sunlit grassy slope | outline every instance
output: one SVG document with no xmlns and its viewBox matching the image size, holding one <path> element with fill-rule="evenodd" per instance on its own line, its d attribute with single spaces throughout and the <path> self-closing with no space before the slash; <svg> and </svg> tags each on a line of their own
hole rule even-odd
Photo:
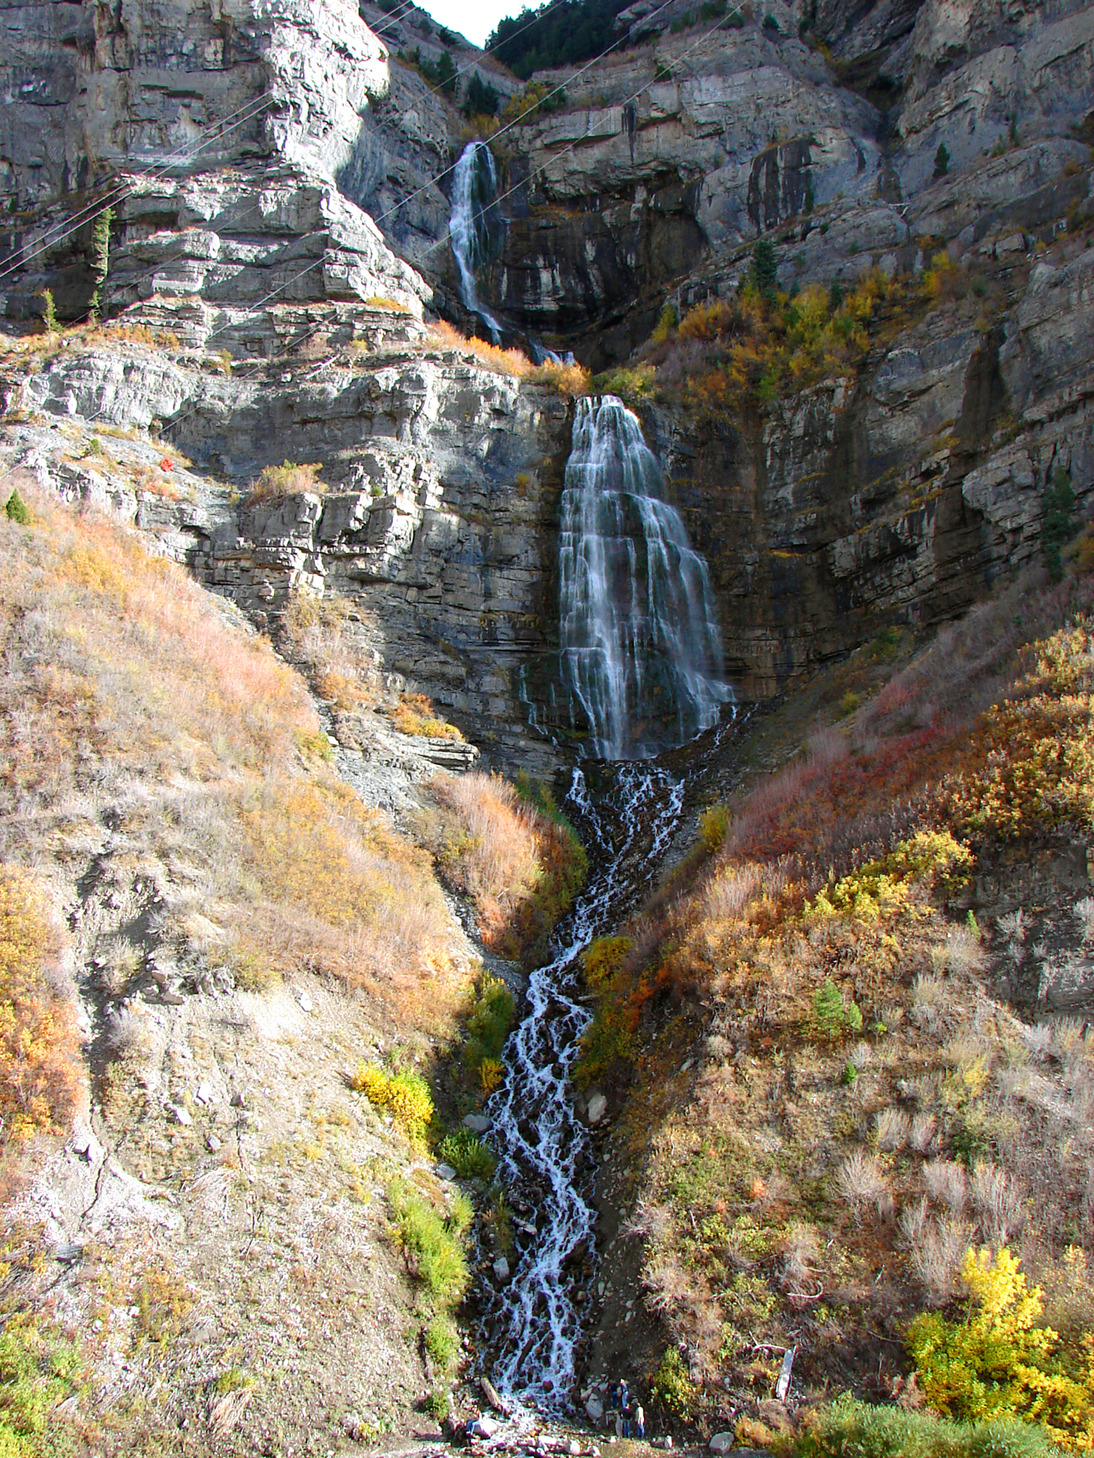
<svg viewBox="0 0 1094 1458">
<path fill-rule="evenodd" d="M 30 1032 L 24 1038 L 6 1026 L 5 1083 L 21 1087 L 28 1081 L 27 1060 L 40 1054 L 37 1028 L 58 994 L 45 983 L 33 994 L 25 947 L 49 939 L 23 924 L 38 904 L 63 903 L 108 854 L 112 876 L 123 874 L 155 893 L 155 939 L 185 966 L 204 960 L 228 967 L 239 984 L 258 988 L 297 968 L 310 968 L 367 991 L 381 1011 L 405 1028 L 442 1024 L 453 1008 L 458 980 L 452 966 L 452 929 L 428 855 L 397 834 L 340 782 L 327 761 L 327 742 L 299 678 L 276 658 L 265 641 L 223 618 L 220 606 L 173 565 L 149 554 L 136 538 L 101 517 L 33 499 L 27 525 L 0 516 L 0 616 L 4 669 L 0 692 L 0 856 L 10 869 L 5 874 L 5 1018 Z M 49 1111 L 29 1091 L 4 1127 L 5 1140 L 50 1123 Z M 57 1040 L 72 1042 L 65 1016 L 57 1014 Z"/>
</svg>

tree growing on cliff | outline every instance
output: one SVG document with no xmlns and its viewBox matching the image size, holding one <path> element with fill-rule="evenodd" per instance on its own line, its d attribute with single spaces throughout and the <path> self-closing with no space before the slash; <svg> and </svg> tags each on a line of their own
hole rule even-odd
<svg viewBox="0 0 1094 1458">
<path fill-rule="evenodd" d="M 935 155 L 933 175 L 933 180 L 938 180 L 947 175 L 950 161 L 950 155 L 944 143 L 940 143 Z"/>
<path fill-rule="evenodd" d="M 500 98 L 498 91 L 491 85 L 483 81 L 477 70 L 471 76 L 468 82 L 462 110 L 464 115 L 469 118 L 473 116 L 495 116 L 499 110 Z"/>
<path fill-rule="evenodd" d="M 766 303 L 774 304 L 777 282 L 777 261 L 774 247 L 769 239 L 761 239 L 753 249 L 751 271 L 757 290 Z"/>
</svg>

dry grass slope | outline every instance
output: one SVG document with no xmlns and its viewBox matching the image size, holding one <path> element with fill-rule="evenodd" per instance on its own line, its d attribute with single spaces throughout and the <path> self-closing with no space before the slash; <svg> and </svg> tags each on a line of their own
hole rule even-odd
<svg viewBox="0 0 1094 1458">
<path fill-rule="evenodd" d="M 163 896 L 162 935 L 182 958 L 215 952 L 253 985 L 303 965 L 368 990 L 397 1018 L 429 1024 L 451 1007 L 448 918 L 426 854 L 409 844 L 343 786 L 325 762 L 326 740 L 301 684 L 261 639 L 226 623 L 212 600 L 172 565 L 149 555 L 135 539 L 105 520 L 38 501 L 29 529 L 0 521 L 0 616 L 5 672 L 0 698 L 0 851 L 9 861 L 59 877 L 82 874 L 109 842 L 112 868 L 145 877 Z"/>
<path fill-rule="evenodd" d="M 993 995 L 987 974 L 1025 936 L 1022 910 L 980 925 L 971 910 L 985 866 L 996 880 L 1020 886 L 1094 843 L 1092 578 L 1079 570 L 1056 588 L 1025 582 L 947 630 L 842 727 L 824 732 L 798 760 L 709 818 L 709 835 L 597 975 L 602 1002 L 588 1048 L 640 1086 L 626 1123 L 645 1198 L 635 1228 L 643 1237 L 647 1302 L 688 1356 L 697 1414 L 716 1427 L 770 1394 L 780 1349 L 798 1345 L 798 1382 L 851 1385 L 875 1398 L 891 1396 L 911 1314 L 957 1297 L 961 1264 L 970 1246 L 1011 1247 L 1047 1292 L 1072 1289 L 1068 1251 L 1094 1253 L 1094 1033 L 1077 1018 L 1026 1025 Z M 1076 1295 L 1069 1328 L 1075 1355 L 1094 1320 L 1094 1302 Z M 1086 902 L 1076 903 L 1073 959 L 1085 956 Z M 697 1073 L 680 1068 L 700 1050 Z"/>
</svg>

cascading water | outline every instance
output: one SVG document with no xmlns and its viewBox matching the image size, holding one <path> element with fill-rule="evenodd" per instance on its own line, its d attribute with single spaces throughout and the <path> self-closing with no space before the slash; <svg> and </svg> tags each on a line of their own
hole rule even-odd
<svg viewBox="0 0 1094 1458">
<path fill-rule="evenodd" d="M 547 1412 L 563 1412 L 569 1403 L 575 1375 L 575 1349 L 582 1333 L 573 1289 L 575 1257 L 591 1249 L 595 1213 L 592 1207 L 588 1132 L 578 1118 L 567 1088 L 581 1033 L 592 1019 L 580 1002 L 580 953 L 613 925 L 654 862 L 665 852 L 679 816 L 684 782 L 658 765 L 616 766 L 613 786 L 593 801 L 581 766 L 575 769 L 566 808 L 601 863 L 577 905 L 556 933 L 551 962 L 533 972 L 527 990 L 527 1012 L 505 1046 L 506 1083 L 490 1105 L 493 1145 L 499 1156 L 499 1175 L 517 1219 L 516 1260 L 510 1283 L 489 1297 L 484 1317 L 496 1352 L 492 1377 L 501 1393 Z"/>
<path fill-rule="evenodd" d="M 560 562 L 563 673 L 587 720 L 593 755 L 616 762 L 595 771 L 604 786 L 594 797 L 583 767 L 576 767 L 565 807 L 590 848 L 596 869 L 579 902 L 554 935 L 551 960 L 531 975 L 525 1016 L 505 1045 L 506 1082 L 488 1107 L 500 1175 L 516 1217 L 516 1249 L 510 1283 L 485 1294 L 484 1324 L 493 1350 L 493 1380 L 504 1395 L 552 1413 L 567 1409 L 573 1389 L 580 1325 L 574 1287 L 581 1256 L 592 1252 L 594 1222 L 588 1132 L 576 1115 L 568 1083 L 590 1015 L 580 1003 L 580 955 L 593 939 L 611 928 L 648 883 L 649 867 L 663 856 L 679 818 L 684 798 L 684 780 L 649 758 L 656 749 L 680 744 L 716 723 L 720 705 L 732 696 L 721 679 L 721 647 L 706 564 L 689 546 L 680 516 L 661 499 L 661 468 L 643 441 L 637 419 L 615 397 L 579 401 L 564 492 Z"/>
<path fill-rule="evenodd" d="M 464 148 L 454 168 L 449 231 L 452 248 L 459 272 L 461 296 L 466 309 L 480 317 L 487 326 L 496 345 L 501 340 L 501 326 L 479 301 L 475 273 L 490 256 L 500 224 L 497 206 L 496 174 L 493 156 L 486 142 L 474 141 Z"/>
<path fill-rule="evenodd" d="M 588 726 L 594 755 L 610 759 L 638 758 L 688 741 L 717 722 L 721 706 L 731 694 L 724 681 L 721 639 L 706 561 L 690 547 L 680 513 L 663 499 L 664 478 L 656 457 L 645 443 L 637 417 L 613 396 L 577 400 L 570 459 L 565 473 L 560 544 L 560 637 L 562 674 Z"/>
</svg>

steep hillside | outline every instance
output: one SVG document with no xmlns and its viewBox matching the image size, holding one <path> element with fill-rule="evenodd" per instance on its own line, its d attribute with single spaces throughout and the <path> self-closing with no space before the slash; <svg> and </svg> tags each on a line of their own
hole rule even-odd
<svg viewBox="0 0 1094 1458">
<path fill-rule="evenodd" d="M 606 1254 L 604 1308 L 591 1362 L 647 1382 L 665 1412 L 766 1442 L 789 1426 L 786 1407 L 770 1400 L 783 1351 L 795 1350 L 794 1385 L 805 1394 L 846 1387 L 880 1401 L 910 1390 L 907 1333 L 917 1310 L 954 1307 L 968 1248 L 1010 1249 L 1044 1293 L 1044 1324 L 1060 1333 L 1059 1365 L 1082 1383 L 1084 1340 L 1094 1314 L 1089 1278 L 1091 1175 L 1091 870 L 1090 536 L 1058 588 L 1028 576 L 917 653 L 898 634 L 882 635 L 844 668 L 748 727 L 734 762 L 754 766 L 733 796 L 706 809 L 695 843 L 635 919 L 585 955 L 599 1010 L 578 1071 L 608 1093 L 618 1118 L 605 1171 L 605 1199 L 629 1211 Z M 1090 1434 L 1089 1390 L 1061 1407 L 1056 1437 L 1082 1449 Z M 785 767 L 756 775 L 757 761 L 783 756 L 804 731 L 809 737 Z M 972 1401 L 952 1396 L 953 1417 L 985 1416 Z M 622 1310 L 643 1315 L 639 1339 L 619 1325 Z M 919 1388 L 929 1384 L 929 1362 L 919 1353 Z"/>
<path fill-rule="evenodd" d="M 482 967 L 433 875 L 433 859 L 360 799 L 335 770 L 331 742 L 301 681 L 239 617 L 104 516 L 62 508 L 25 482 L 11 495 L 1 534 L 4 674 L 0 711 L 3 868 L 0 877 L 0 1174 L 5 1194 L 1 1435 L 16 1453 L 42 1453 L 43 1418 L 63 1398 L 64 1433 L 82 1435 L 98 1452 L 257 1451 L 268 1441 L 308 1450 L 406 1427 L 425 1396 L 455 1374 L 449 1310 L 468 1280 L 461 1247 L 473 1206 L 436 1172 L 430 1150 L 443 1139 L 423 1076 L 442 1077 Z M 503 949 L 519 955 L 565 905 L 581 867 L 553 825 L 482 777 L 467 779 L 462 805 L 469 818 L 487 801 L 498 842 L 519 845 L 525 896 L 482 875 L 469 886 Z M 390 696 L 390 740 L 407 746 L 371 768 L 402 804 L 421 804 L 413 782 L 435 774 L 419 724 Z M 479 1067 L 468 1052 L 468 1073 L 449 1094 L 448 1117 L 473 1107 Z M 571 877 L 549 906 L 533 900 L 549 847 L 552 873 Z M 451 1267 L 443 1281 L 423 1265 L 427 1236 Z"/>
<path fill-rule="evenodd" d="M 1032 1454 L 1094 1442 L 1091 1089 L 1091 516 L 1094 511 L 1094 11 L 1076 1 L 566 5 L 527 28 L 514 74 L 415 7 L 329 0 L 138 0 L 0 8 L 0 631 L 0 1182 L 2 1186 L 0 1450 L 49 1454 L 55 1427 L 86 1453 L 349 1452 L 471 1413 L 472 1326 L 508 1388 L 601 1423 L 609 1381 L 627 1375 L 659 1435 L 734 1435 L 789 1454 Z M 644 645 L 661 584 L 688 561 L 704 589 L 659 641 L 682 646 L 622 734 L 600 738 L 566 660 Z M 703 635 L 704 735 L 659 755 L 692 663 L 683 634 Z M 562 502 L 576 479 L 619 506 L 589 547 Z M 596 631 L 571 631 L 577 556 Z M 593 432 L 583 396 L 607 395 L 617 434 Z M 589 750 L 612 743 L 652 757 L 602 765 Z M 886 1405 L 879 1416 L 826 1401 L 842 1390 Z M 638 540 L 650 517 L 660 533 L 656 572 Z M 561 949 L 547 934 L 572 909 Z"/>
</svg>

